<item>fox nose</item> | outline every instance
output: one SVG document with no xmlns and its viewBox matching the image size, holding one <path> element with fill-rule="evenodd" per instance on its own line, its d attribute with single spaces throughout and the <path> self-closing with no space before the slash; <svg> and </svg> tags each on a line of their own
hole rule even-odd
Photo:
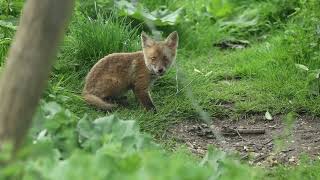
<svg viewBox="0 0 320 180">
<path fill-rule="evenodd" d="M 162 74 L 164 71 L 163 67 L 162 69 L 161 67 L 159 70 L 158 68 L 158 73 Z"/>
</svg>

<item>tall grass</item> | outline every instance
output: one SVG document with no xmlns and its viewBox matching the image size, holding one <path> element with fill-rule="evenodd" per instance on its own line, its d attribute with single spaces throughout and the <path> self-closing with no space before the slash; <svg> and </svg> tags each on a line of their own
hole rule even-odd
<svg viewBox="0 0 320 180">
<path fill-rule="evenodd" d="M 66 38 L 61 50 L 58 62 L 55 66 L 54 74 L 65 75 L 69 77 L 69 81 L 82 80 L 92 66 L 101 58 L 111 53 L 120 52 L 126 52 L 138 50 L 139 48 L 138 27 L 133 27 L 124 19 L 120 19 L 113 16 L 106 16 L 98 15 L 96 19 L 86 18 L 82 16 L 75 19 Z M 80 83 L 70 82 L 69 85 L 74 86 L 76 83 L 78 87 Z"/>
</svg>

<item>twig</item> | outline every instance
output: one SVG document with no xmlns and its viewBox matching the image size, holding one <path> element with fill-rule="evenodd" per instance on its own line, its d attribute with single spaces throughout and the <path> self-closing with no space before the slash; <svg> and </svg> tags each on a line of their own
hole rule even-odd
<svg viewBox="0 0 320 180">
<path fill-rule="evenodd" d="M 265 130 L 263 129 L 240 129 L 236 128 L 234 129 L 227 127 L 223 127 L 222 134 L 229 135 L 244 134 L 264 134 L 265 132 Z"/>
<path fill-rule="evenodd" d="M 263 144 L 266 145 L 273 141 L 273 139 L 272 139 L 268 140 L 268 141 Z"/>
<path fill-rule="evenodd" d="M 255 163 L 259 162 L 269 156 L 266 154 L 264 154 L 256 158 L 253 162 Z"/>
<path fill-rule="evenodd" d="M 238 129 L 235 129 L 236 132 L 241 139 L 248 142 L 248 140 L 242 137 L 240 134 Z"/>
<path fill-rule="evenodd" d="M 285 153 L 295 150 L 295 148 L 290 148 L 292 149 L 282 150 L 281 152 Z"/>
</svg>

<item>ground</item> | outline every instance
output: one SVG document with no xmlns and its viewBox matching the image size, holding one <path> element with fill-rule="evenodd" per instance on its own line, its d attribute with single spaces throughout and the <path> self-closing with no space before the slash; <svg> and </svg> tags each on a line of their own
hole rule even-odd
<svg viewBox="0 0 320 180">
<path fill-rule="evenodd" d="M 208 145 L 213 145 L 224 151 L 235 153 L 238 153 L 242 159 L 248 160 L 250 164 L 273 166 L 280 163 L 285 164 L 297 164 L 301 154 L 306 154 L 313 159 L 318 157 L 320 153 L 320 129 L 319 118 L 312 117 L 307 115 L 299 116 L 296 121 L 293 122 L 292 130 L 288 129 L 287 124 L 283 121 L 284 117 L 280 115 L 275 117 L 271 120 L 267 120 L 264 115 L 251 115 L 251 116 L 237 120 L 223 119 L 213 119 L 211 124 L 206 124 L 202 122 L 192 121 L 185 121 L 171 127 L 169 131 L 169 136 L 173 138 L 178 142 L 185 144 L 192 152 L 201 156 L 205 154 L 207 149 Z M 265 131 L 263 133 L 243 134 L 241 132 L 232 134 L 226 134 L 224 130 L 226 128 L 237 129 L 244 130 L 242 129 L 255 130 L 257 129 Z"/>
</svg>

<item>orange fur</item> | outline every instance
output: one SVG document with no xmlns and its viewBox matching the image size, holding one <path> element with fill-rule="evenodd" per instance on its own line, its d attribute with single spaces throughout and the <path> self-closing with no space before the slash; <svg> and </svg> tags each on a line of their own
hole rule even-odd
<svg viewBox="0 0 320 180">
<path fill-rule="evenodd" d="M 130 90 L 132 90 L 143 106 L 148 110 L 155 110 L 155 107 L 150 96 L 149 88 L 154 80 L 158 77 L 164 74 L 165 71 L 170 67 L 176 56 L 176 51 L 178 44 L 178 36 L 176 32 L 172 32 L 165 41 L 155 41 L 149 37 L 144 33 L 142 33 L 141 38 L 143 51 L 141 51 L 130 53 L 116 53 L 108 55 L 97 62 L 92 68 L 88 74 L 85 81 L 85 86 L 83 90 L 83 96 L 85 101 L 89 104 L 104 110 L 110 110 L 113 108 L 117 107 L 117 105 L 106 99 L 120 96 Z"/>
</svg>

